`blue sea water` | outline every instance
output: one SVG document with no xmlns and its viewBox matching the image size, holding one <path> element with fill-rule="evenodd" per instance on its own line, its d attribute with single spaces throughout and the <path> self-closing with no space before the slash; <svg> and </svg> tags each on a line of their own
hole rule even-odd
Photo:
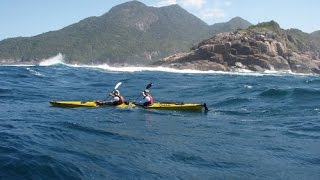
<svg viewBox="0 0 320 180">
<path fill-rule="evenodd" d="M 54 65 L 50 66 L 0 66 L 0 179 L 300 179 L 320 179 L 320 76 L 282 74 L 233 74 L 149 71 L 118 71 L 86 67 L 72 67 L 64 65 Z M 121 81 L 123 84 L 118 88 L 127 101 L 135 100 L 150 81 L 154 83 L 151 91 L 156 101 L 166 101 L 207 103 L 210 112 L 188 112 L 134 109 L 120 109 L 113 107 L 87 108 L 58 108 L 50 106 L 49 100 L 102 100 L 106 98 L 106 94 L 112 90 L 116 83 Z"/>
</svg>

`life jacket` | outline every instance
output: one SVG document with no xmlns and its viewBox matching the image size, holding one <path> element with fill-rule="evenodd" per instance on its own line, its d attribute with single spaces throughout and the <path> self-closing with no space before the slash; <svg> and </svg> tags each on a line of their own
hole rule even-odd
<svg viewBox="0 0 320 180">
<path fill-rule="evenodd" d="M 119 98 L 119 101 L 112 103 L 115 105 L 119 105 L 124 103 L 125 102 L 123 96 L 115 96 Z"/>
<path fill-rule="evenodd" d="M 148 95 L 143 98 L 149 97 L 150 99 L 150 101 L 143 104 L 145 106 L 151 106 L 154 102 L 153 97 L 150 95 Z"/>
</svg>

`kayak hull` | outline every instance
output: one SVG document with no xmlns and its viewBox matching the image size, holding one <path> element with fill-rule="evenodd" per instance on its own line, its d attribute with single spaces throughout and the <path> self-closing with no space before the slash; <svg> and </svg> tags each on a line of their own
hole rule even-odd
<svg viewBox="0 0 320 180">
<path fill-rule="evenodd" d="M 98 107 L 98 106 L 95 101 L 50 101 L 50 103 L 52 106 L 59 107 L 73 108 L 80 107 Z"/>
<path fill-rule="evenodd" d="M 200 111 L 207 106 L 204 105 L 206 104 L 190 103 L 185 103 L 165 102 L 158 102 L 154 103 L 150 106 L 138 106 L 131 102 L 127 103 L 124 103 L 115 107 L 122 108 L 128 108 L 141 107 L 147 109 L 169 110 L 180 111 Z M 99 107 L 99 105 L 94 101 L 50 101 L 50 105 L 57 107 L 73 108 L 80 107 Z M 108 106 L 114 106 L 112 105 L 105 105 Z"/>
<path fill-rule="evenodd" d="M 144 106 L 144 108 L 148 109 L 152 109 L 169 110 L 174 110 L 191 111 L 199 111 L 203 109 L 204 108 L 203 104 L 191 103 L 179 103 L 169 102 L 171 103 L 165 102 L 160 102 L 158 103 L 154 103 L 150 106 Z"/>
</svg>

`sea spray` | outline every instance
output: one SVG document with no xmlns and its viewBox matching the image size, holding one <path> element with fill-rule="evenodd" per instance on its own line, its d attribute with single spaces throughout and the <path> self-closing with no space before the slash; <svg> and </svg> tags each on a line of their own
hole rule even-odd
<svg viewBox="0 0 320 180">
<path fill-rule="evenodd" d="M 65 64 L 64 61 L 64 56 L 60 53 L 59 52 L 56 56 L 46 59 L 42 60 L 39 64 L 39 66 L 49 66 L 59 64 Z"/>
</svg>

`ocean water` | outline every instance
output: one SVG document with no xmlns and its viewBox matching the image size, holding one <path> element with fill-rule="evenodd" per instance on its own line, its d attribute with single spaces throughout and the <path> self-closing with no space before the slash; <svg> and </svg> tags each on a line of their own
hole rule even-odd
<svg viewBox="0 0 320 180">
<path fill-rule="evenodd" d="M 240 73 L 222 73 L 190 71 L 178 71 L 161 68 L 112 68 L 108 66 L 70 66 L 62 64 L 45 63 L 41 66 L 0 66 L 0 179 L 300 179 L 320 179 L 320 77 L 308 75 Z M 192 102 L 207 103 L 210 112 L 186 112 L 137 109 L 120 109 L 113 107 L 87 108 L 58 108 L 50 106 L 49 100 L 102 100 L 106 98 L 106 94 L 112 90 L 116 83 L 121 81 L 122 85 L 118 88 L 127 101 L 134 101 L 149 82 L 154 82 L 151 91 L 156 101 Z"/>
</svg>

